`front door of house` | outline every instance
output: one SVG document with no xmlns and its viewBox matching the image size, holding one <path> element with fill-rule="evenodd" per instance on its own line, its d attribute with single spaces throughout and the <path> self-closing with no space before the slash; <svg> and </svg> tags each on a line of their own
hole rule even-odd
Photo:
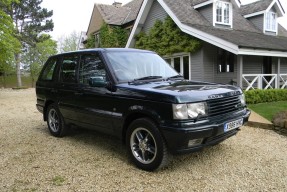
<svg viewBox="0 0 287 192">
<path fill-rule="evenodd" d="M 263 57 L 263 62 L 262 73 L 265 74 L 272 74 L 272 57 Z M 269 82 L 270 81 L 272 77 L 270 76 L 264 76 L 265 79 L 267 79 L 265 80 Z M 265 81 L 261 82 L 263 83 L 263 87 L 266 87 L 267 83 Z"/>
</svg>

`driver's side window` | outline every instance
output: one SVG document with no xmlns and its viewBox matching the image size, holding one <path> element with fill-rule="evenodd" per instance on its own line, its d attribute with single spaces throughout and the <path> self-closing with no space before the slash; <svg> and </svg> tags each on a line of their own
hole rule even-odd
<svg viewBox="0 0 287 192">
<path fill-rule="evenodd" d="M 99 86 L 97 85 L 103 84 L 103 85 L 107 82 L 106 75 L 106 71 L 103 63 L 98 54 L 85 54 L 81 56 L 81 59 L 79 73 L 79 79 L 80 83 L 88 85 L 92 87 L 96 85 Z"/>
</svg>

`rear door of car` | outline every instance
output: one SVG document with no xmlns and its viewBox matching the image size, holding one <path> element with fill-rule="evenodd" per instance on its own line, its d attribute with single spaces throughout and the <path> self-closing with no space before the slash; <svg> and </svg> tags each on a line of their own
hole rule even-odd
<svg viewBox="0 0 287 192">
<path fill-rule="evenodd" d="M 78 99 L 81 94 L 80 92 L 80 88 L 78 82 L 78 67 L 80 55 L 79 53 L 69 53 L 71 54 L 66 54 L 62 55 L 61 59 L 61 63 L 59 73 L 59 83 L 57 84 L 57 88 L 59 100 L 58 105 L 61 113 L 65 119 L 66 123 L 72 123 L 77 124 L 78 120 L 79 107 L 78 106 Z"/>
<path fill-rule="evenodd" d="M 44 107 L 46 102 L 49 101 L 55 101 L 57 100 L 57 96 L 55 92 L 55 83 L 56 85 L 58 79 L 57 72 L 58 67 L 59 63 L 59 58 L 54 56 L 55 57 L 50 57 L 45 64 L 38 79 L 36 84 L 37 104 L 38 109 L 42 112 L 44 112 Z"/>
</svg>

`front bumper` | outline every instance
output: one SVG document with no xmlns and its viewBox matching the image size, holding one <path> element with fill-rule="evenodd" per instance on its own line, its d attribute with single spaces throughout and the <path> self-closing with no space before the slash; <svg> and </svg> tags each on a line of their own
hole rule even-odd
<svg viewBox="0 0 287 192">
<path fill-rule="evenodd" d="M 205 122 L 197 122 L 193 123 L 188 127 L 181 128 L 173 126 L 161 126 L 161 129 L 168 147 L 171 153 L 186 153 L 200 150 L 204 147 L 217 144 L 232 136 L 236 135 L 239 130 L 239 128 L 231 130 L 227 132 L 224 132 L 224 127 L 225 123 L 233 121 L 242 118 L 244 125 L 248 120 L 251 112 L 247 109 L 245 109 L 244 112 L 223 117 L 219 117 L 209 120 Z M 198 145 L 188 146 L 190 140 L 201 139 L 203 140 Z"/>
<path fill-rule="evenodd" d="M 42 113 L 44 112 L 44 107 L 42 105 L 38 104 L 36 104 L 36 107 L 39 112 Z"/>
</svg>

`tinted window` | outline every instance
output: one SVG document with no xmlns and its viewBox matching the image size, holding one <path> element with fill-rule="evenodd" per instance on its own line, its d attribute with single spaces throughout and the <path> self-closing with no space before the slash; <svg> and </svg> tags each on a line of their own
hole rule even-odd
<svg viewBox="0 0 287 192">
<path fill-rule="evenodd" d="M 68 55 L 63 57 L 63 60 L 61 68 L 61 76 L 62 82 L 69 83 L 75 83 L 76 81 L 76 71 L 78 59 L 78 56 L 76 55 Z"/>
<path fill-rule="evenodd" d="M 85 85 L 90 85 L 92 80 L 106 82 L 106 73 L 103 62 L 102 61 L 99 57 L 98 54 L 86 54 L 81 57 L 80 67 L 79 72 L 79 77 L 80 83 L 87 84 Z"/>
<path fill-rule="evenodd" d="M 45 66 L 44 71 L 43 71 L 41 79 L 44 80 L 49 80 L 47 81 L 53 80 L 53 76 L 55 68 L 57 61 L 57 59 L 56 58 L 52 58 L 48 60 L 46 65 Z"/>
</svg>

